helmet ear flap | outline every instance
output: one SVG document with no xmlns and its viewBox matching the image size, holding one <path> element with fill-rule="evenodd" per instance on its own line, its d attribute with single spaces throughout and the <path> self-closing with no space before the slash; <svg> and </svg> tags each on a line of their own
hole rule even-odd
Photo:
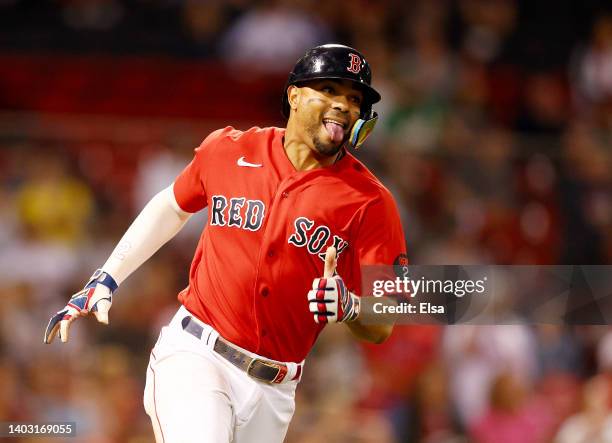
<svg viewBox="0 0 612 443">
<path fill-rule="evenodd" d="M 377 122 L 378 118 L 378 114 L 371 110 L 363 114 L 362 114 L 361 118 L 356 121 L 351 130 L 349 138 L 349 143 L 353 148 L 358 149 L 362 145 L 373 130 Z"/>
</svg>

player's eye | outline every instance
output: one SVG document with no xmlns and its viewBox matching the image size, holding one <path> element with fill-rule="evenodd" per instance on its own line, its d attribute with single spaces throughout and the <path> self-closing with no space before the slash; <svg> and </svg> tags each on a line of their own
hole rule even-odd
<svg viewBox="0 0 612 443">
<path fill-rule="evenodd" d="M 358 105 L 361 105 L 362 100 L 361 97 L 355 95 L 351 95 L 350 97 L 349 95 L 349 100 L 354 103 Z"/>
<path fill-rule="evenodd" d="M 330 86 L 327 85 L 322 87 L 321 91 L 329 94 L 333 94 L 335 93 L 335 89 L 331 86 Z"/>
</svg>

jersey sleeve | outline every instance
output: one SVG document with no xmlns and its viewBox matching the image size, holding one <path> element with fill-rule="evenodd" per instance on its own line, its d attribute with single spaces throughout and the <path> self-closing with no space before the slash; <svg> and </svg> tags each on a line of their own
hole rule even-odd
<svg viewBox="0 0 612 443">
<path fill-rule="evenodd" d="M 394 201 L 390 194 L 384 193 L 377 201 L 366 208 L 357 235 L 357 252 L 360 265 L 383 265 L 392 266 L 399 256 L 406 256 L 406 248 L 405 239 L 398 211 Z"/>
<path fill-rule="evenodd" d="M 198 212 L 207 206 L 206 181 L 207 173 L 211 166 L 210 153 L 220 138 L 221 134 L 224 130 L 218 130 L 213 132 L 195 149 L 194 158 L 176 178 L 173 189 L 176 200 L 181 209 L 187 212 L 192 213 Z"/>
<path fill-rule="evenodd" d="M 405 239 L 398 210 L 390 193 L 386 192 L 374 202 L 366 207 L 356 236 L 355 251 L 355 269 L 350 273 L 349 286 L 357 295 L 371 295 L 370 283 L 375 279 L 381 279 L 394 278 L 394 266 L 407 264 L 406 247 Z"/>
</svg>

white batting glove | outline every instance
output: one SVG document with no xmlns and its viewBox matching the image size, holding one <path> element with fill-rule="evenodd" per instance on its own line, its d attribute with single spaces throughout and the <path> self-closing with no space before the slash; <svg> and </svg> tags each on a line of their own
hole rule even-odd
<svg viewBox="0 0 612 443">
<path fill-rule="evenodd" d="M 72 322 L 79 317 L 88 315 L 89 312 L 93 312 L 97 320 L 101 323 L 108 324 L 108 312 L 112 304 L 112 295 L 118 286 L 114 279 L 107 273 L 98 268 L 83 289 L 72 296 L 66 306 L 55 314 L 50 320 L 46 329 L 44 339 L 44 343 L 50 344 L 58 333 L 62 342 L 67 342 L 69 328 Z"/>
<path fill-rule="evenodd" d="M 360 309 L 360 302 L 359 297 L 349 291 L 341 277 L 334 274 L 336 265 L 336 249 L 331 247 L 326 250 L 324 277 L 314 279 L 312 288 L 308 293 L 309 309 L 312 314 L 316 323 L 337 323 L 350 322 L 356 320 L 359 315 Z"/>
</svg>

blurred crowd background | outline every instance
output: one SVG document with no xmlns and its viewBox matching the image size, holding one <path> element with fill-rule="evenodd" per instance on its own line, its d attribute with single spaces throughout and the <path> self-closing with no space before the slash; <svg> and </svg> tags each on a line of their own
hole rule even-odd
<svg viewBox="0 0 612 443">
<path fill-rule="evenodd" d="M 0 421 L 76 421 L 79 436 L 69 441 L 100 443 L 137 443 L 154 441 L 141 401 L 148 355 L 160 329 L 177 308 L 176 293 L 187 284 L 188 267 L 206 215 L 200 215 L 123 285 L 116 296 L 109 328 L 87 320 L 74 324 L 70 344 L 46 346 L 41 341 L 48 318 L 101 265 L 133 218 L 152 195 L 169 184 L 191 157 L 192 150 L 213 128 L 283 125 L 279 103 L 288 71 L 307 47 L 329 42 L 347 43 L 363 51 L 373 68 L 374 85 L 382 94 L 379 126 L 358 155 L 394 193 L 402 214 L 410 260 L 419 264 L 611 264 L 612 254 L 612 11 L 608 1 L 530 0 L 327 0 L 0 0 Z M 608 326 L 509 325 L 493 326 L 407 326 L 396 327 L 393 336 L 380 347 L 356 343 L 342 327 L 328 327 L 308 360 L 287 442 L 428 443 L 612 443 L 612 329 Z"/>
</svg>

